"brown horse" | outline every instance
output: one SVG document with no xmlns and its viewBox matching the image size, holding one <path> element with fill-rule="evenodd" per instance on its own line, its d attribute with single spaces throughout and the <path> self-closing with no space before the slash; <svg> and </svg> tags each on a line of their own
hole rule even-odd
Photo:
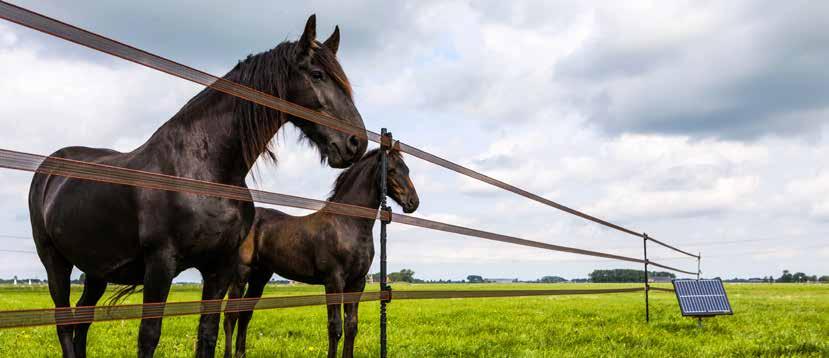
<svg viewBox="0 0 829 358">
<path fill-rule="evenodd" d="M 229 298 L 239 298 L 244 293 L 244 298 L 259 298 L 273 273 L 289 279 L 311 284 L 323 284 L 327 293 L 360 292 L 364 290 L 366 279 L 374 254 L 372 229 L 376 220 L 343 216 L 320 211 L 307 216 L 292 216 L 276 210 L 261 208 L 256 208 L 256 214 L 252 228 L 240 249 L 240 263 L 236 271 L 236 277 L 229 290 Z M 380 150 L 372 150 L 359 161 L 339 175 L 329 201 L 379 209 L 380 203 Z M 419 204 L 419 199 L 409 175 L 409 170 L 398 151 L 391 151 L 388 158 L 387 181 L 390 197 L 401 206 L 404 212 L 410 213 L 416 210 Z M 246 332 L 253 312 L 247 311 L 239 313 L 226 313 L 224 326 L 226 339 L 225 357 L 232 357 L 231 345 L 235 323 L 240 317 L 236 346 L 236 357 L 242 357 L 245 353 Z M 343 331 L 343 323 L 341 317 L 341 305 L 327 305 L 328 313 L 329 358 L 336 356 L 338 343 Z M 344 304 L 346 318 L 343 357 L 352 357 L 358 322 L 358 303 Z"/>
<path fill-rule="evenodd" d="M 70 307 L 70 274 L 74 265 L 86 274 L 84 291 L 76 306 L 94 306 L 104 294 L 108 284 L 143 285 L 144 303 L 166 302 L 173 278 L 183 270 L 194 267 L 202 273 L 204 284 L 202 298 L 206 300 L 223 298 L 232 278 L 227 268 L 236 266 L 239 246 L 246 236 L 255 216 L 252 202 L 94 182 L 36 173 L 30 186 L 29 200 L 30 218 L 37 252 L 47 272 L 50 292 L 56 308 Z M 331 167 L 344 168 L 358 160 L 365 152 L 367 141 L 207 88 L 194 97 L 140 147 L 125 153 L 100 148 L 68 147 L 55 152 L 53 156 L 245 187 L 245 179 L 256 159 L 262 155 L 274 157 L 268 146 L 279 128 L 288 121 L 297 126 Z M 247 57 L 223 77 L 317 111 L 331 114 L 351 125 L 363 128 L 363 121 L 353 102 L 347 79 L 335 56 L 339 41 L 338 30 L 324 44 L 316 41 L 315 17 L 311 16 L 299 41 L 282 43 L 268 51 Z M 56 326 L 63 357 L 84 357 L 90 323 Z M 204 314 L 200 319 L 196 349 L 198 357 L 214 357 L 220 314 Z M 160 339 L 162 320 L 156 316 L 142 319 L 138 336 L 138 357 L 152 357 Z"/>
</svg>

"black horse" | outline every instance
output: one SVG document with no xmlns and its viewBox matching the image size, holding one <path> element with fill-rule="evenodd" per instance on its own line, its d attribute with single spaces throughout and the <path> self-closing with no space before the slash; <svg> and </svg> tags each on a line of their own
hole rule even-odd
<svg viewBox="0 0 829 358">
<path fill-rule="evenodd" d="M 70 274 L 74 265 L 86 274 L 84 290 L 77 306 L 94 306 L 103 295 L 108 283 L 143 286 L 143 299 L 145 303 L 166 301 L 174 277 L 186 268 L 196 267 L 203 276 L 203 300 L 220 299 L 225 295 L 238 259 L 238 249 L 254 220 L 254 207 L 251 202 L 93 182 L 35 173 L 30 189 L 29 202 L 31 224 L 38 254 L 47 271 L 50 292 L 56 307 L 70 307 Z M 269 144 L 279 128 L 288 121 L 297 126 L 332 168 L 348 167 L 365 153 L 367 141 L 207 88 L 194 97 L 140 147 L 128 153 L 96 148 L 66 147 L 51 156 L 98 163 L 245 187 L 245 177 L 260 154 L 275 160 Z M 298 42 L 282 42 L 273 49 L 241 60 L 224 78 L 336 117 L 362 128 L 364 123 L 353 102 L 349 83 L 335 56 L 339 42 L 338 28 L 323 44 L 316 41 L 315 16 L 311 15 Z M 57 326 L 57 332 L 64 357 L 85 356 L 88 324 Z M 208 314 L 201 317 L 198 330 L 197 357 L 210 357 L 214 354 L 220 314 Z M 138 356 L 152 356 L 160 338 L 162 318 L 142 319 L 138 341 Z"/>
<path fill-rule="evenodd" d="M 229 298 L 239 298 L 244 293 L 244 298 L 259 298 L 271 276 L 276 273 L 283 277 L 311 284 L 323 284 L 327 293 L 360 292 L 364 290 L 366 279 L 374 254 L 372 229 L 376 220 L 341 216 L 321 211 L 307 216 L 295 217 L 273 209 L 257 208 L 253 226 L 239 251 L 240 263 L 229 291 Z M 376 208 L 380 207 L 379 190 L 380 173 L 379 150 L 368 152 L 365 157 L 339 175 L 329 201 L 366 207 Z M 387 182 L 391 198 L 401 206 L 406 214 L 417 210 L 419 200 L 415 188 L 409 177 L 409 170 L 398 151 L 391 151 L 388 159 Z M 242 357 L 245 353 L 246 333 L 253 311 L 226 313 L 224 325 L 225 335 L 225 357 L 232 357 L 231 343 L 235 324 L 240 315 L 236 346 L 236 357 Z M 358 303 L 345 304 L 345 337 L 343 357 L 352 357 L 358 325 Z M 328 313 L 329 358 L 336 356 L 338 343 L 343 331 L 340 304 L 327 305 Z"/>
</svg>

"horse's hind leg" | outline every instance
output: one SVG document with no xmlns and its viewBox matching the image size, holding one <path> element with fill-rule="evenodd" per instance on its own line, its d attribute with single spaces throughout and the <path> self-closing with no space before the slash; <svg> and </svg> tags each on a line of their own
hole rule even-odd
<svg viewBox="0 0 829 358">
<path fill-rule="evenodd" d="M 70 277 L 73 265 L 71 264 L 57 252 L 53 246 L 40 244 L 37 248 L 40 258 L 46 269 L 50 294 L 56 308 L 70 308 Z M 73 325 L 57 324 L 57 333 L 62 351 L 64 357 L 75 357 L 73 342 Z M 60 316 L 63 318 L 72 316 L 71 311 L 63 311 L 60 313 L 56 312 L 56 318 Z M 36 242 L 44 243 L 44 241 L 35 238 Z"/>
<path fill-rule="evenodd" d="M 250 275 L 250 279 L 248 281 L 248 287 L 245 293 L 245 298 L 259 298 L 262 296 L 264 289 L 272 274 L 272 272 L 266 271 L 258 271 L 254 270 Z M 239 316 L 238 331 L 236 339 L 236 357 L 244 357 L 246 348 L 246 337 L 247 329 L 253 314 L 253 310 L 240 312 Z"/>
<path fill-rule="evenodd" d="M 239 315 L 238 306 L 242 302 L 236 301 L 232 304 L 228 303 L 228 309 L 233 307 L 235 311 L 227 311 L 225 314 L 224 326 L 225 338 L 225 358 L 232 358 L 233 354 L 232 346 L 233 338 L 233 334 Z M 228 299 L 238 299 L 242 297 L 247 279 L 247 275 L 248 269 L 241 264 L 240 267 L 237 271 L 228 291 Z"/>
<path fill-rule="evenodd" d="M 105 280 L 92 277 L 87 275 L 85 279 L 83 293 L 75 307 L 87 307 L 75 310 L 77 314 L 85 314 L 94 315 L 94 307 L 105 292 L 107 285 Z M 74 331 L 74 349 L 76 357 L 81 358 L 86 356 L 86 348 L 87 334 L 90 327 L 91 323 L 80 323 L 75 326 Z"/>
<path fill-rule="evenodd" d="M 145 256 L 146 263 L 144 279 L 143 301 L 145 303 L 166 303 L 175 273 L 176 263 L 170 254 L 160 250 L 152 255 Z M 138 357 L 153 357 L 161 335 L 162 318 L 164 305 L 152 305 L 143 309 L 138 339 Z"/>
<path fill-rule="evenodd" d="M 234 312 L 226 311 L 224 317 L 225 348 L 224 358 L 232 358 L 233 354 L 232 346 L 233 338 L 233 334 L 239 313 L 235 311 Z M 233 282 L 230 287 L 228 293 L 228 299 L 231 300 L 240 298 L 242 291 L 242 285 L 236 282 Z M 231 304 L 229 303 L 227 308 L 231 309 Z M 236 302 L 232 305 L 235 306 Z"/>
</svg>

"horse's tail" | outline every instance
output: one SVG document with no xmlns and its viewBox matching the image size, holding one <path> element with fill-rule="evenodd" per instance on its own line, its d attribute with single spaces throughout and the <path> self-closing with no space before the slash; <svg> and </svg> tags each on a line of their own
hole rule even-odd
<svg viewBox="0 0 829 358">
<path fill-rule="evenodd" d="M 138 285 L 124 285 L 118 287 L 112 296 L 106 300 L 106 305 L 113 306 L 111 305 L 116 305 L 122 302 L 129 296 L 135 293 L 142 292 L 144 288 L 138 289 Z"/>
</svg>

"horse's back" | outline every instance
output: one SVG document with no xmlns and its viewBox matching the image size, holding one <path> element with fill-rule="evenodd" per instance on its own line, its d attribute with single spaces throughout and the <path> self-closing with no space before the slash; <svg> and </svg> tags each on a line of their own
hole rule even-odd
<svg viewBox="0 0 829 358">
<path fill-rule="evenodd" d="M 29 193 L 29 201 L 30 211 L 33 215 L 32 220 L 41 220 L 45 222 L 47 213 L 57 198 L 59 201 L 59 194 L 67 183 L 79 181 L 68 177 L 39 173 L 33 175 Z M 87 162 L 99 163 L 121 153 L 113 150 L 75 146 L 63 148 L 51 154 L 49 157 L 69 159 Z"/>
<path fill-rule="evenodd" d="M 33 176 L 29 197 L 30 212 L 36 244 L 40 247 L 54 247 L 68 260 L 83 271 L 100 277 L 109 278 L 116 282 L 133 281 L 140 278 L 139 273 L 122 271 L 136 271 L 140 265 L 139 248 L 136 229 L 137 225 L 136 208 L 132 187 L 39 173 Z M 113 150 L 83 147 L 67 147 L 54 152 L 51 157 L 68 159 L 124 167 L 128 161 L 125 154 Z"/>
<path fill-rule="evenodd" d="M 66 177 L 41 173 L 35 173 L 30 186 L 29 200 L 30 208 L 40 208 L 42 215 L 47 215 L 53 204 L 60 199 L 60 195 L 68 183 L 90 184 L 90 181 L 79 180 Z M 72 146 L 63 148 L 51 154 L 50 157 L 76 160 L 86 162 L 108 164 L 112 165 L 122 153 L 109 149 L 90 148 L 88 147 Z"/>
</svg>

